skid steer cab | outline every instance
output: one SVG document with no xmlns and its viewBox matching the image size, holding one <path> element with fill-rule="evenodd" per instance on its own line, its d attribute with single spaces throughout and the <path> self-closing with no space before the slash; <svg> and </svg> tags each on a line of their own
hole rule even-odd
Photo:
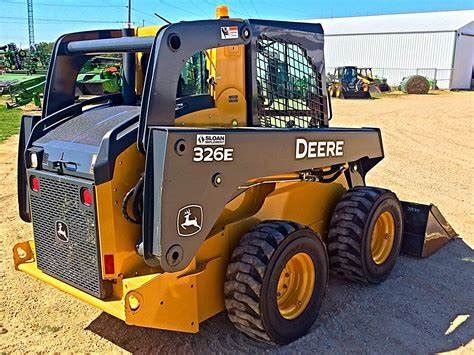
<svg viewBox="0 0 474 355">
<path fill-rule="evenodd" d="M 32 223 L 34 239 L 14 246 L 15 267 L 132 325 L 186 332 L 198 332 L 200 323 L 225 309 L 235 326 L 256 339 L 281 344 L 291 342 L 306 333 L 316 319 L 325 293 L 329 269 L 346 278 L 365 283 L 380 283 L 390 274 L 402 246 L 402 207 L 396 196 L 389 190 L 365 186 L 365 175 L 384 157 L 380 130 L 373 128 L 329 128 L 330 108 L 324 80 L 323 29 L 317 24 L 227 18 L 224 7 L 218 19 L 171 24 L 158 28 L 89 31 L 64 35 L 56 42 L 46 82 L 42 117 L 24 116 L 22 121 L 18 168 L 19 213 L 23 220 Z M 82 66 L 96 54 L 123 53 L 122 93 L 76 98 L 76 78 Z"/>
</svg>

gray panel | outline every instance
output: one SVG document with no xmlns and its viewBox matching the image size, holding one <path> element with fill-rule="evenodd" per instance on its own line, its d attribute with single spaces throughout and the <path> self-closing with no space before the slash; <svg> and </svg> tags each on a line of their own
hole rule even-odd
<svg viewBox="0 0 474 355">
<path fill-rule="evenodd" d="M 104 165 L 104 159 L 108 163 L 107 170 L 113 170 L 114 164 L 114 157 L 120 153 L 131 144 L 130 139 L 125 139 L 126 143 L 114 142 L 110 144 L 110 136 L 116 137 L 122 129 L 138 121 L 139 107 L 120 105 L 121 106 L 96 107 L 69 118 L 63 120 L 32 143 L 33 147 L 43 148 L 43 160 L 40 168 L 46 170 L 89 179 L 94 179 L 93 166 Z M 129 136 L 136 140 L 136 128 L 133 128 L 134 132 L 130 132 Z M 103 181 L 103 176 L 96 175 L 96 181 Z M 38 131 L 42 129 L 38 124 L 34 129 Z M 104 150 L 111 154 L 103 155 Z"/>
<path fill-rule="evenodd" d="M 69 54 L 78 53 L 98 53 L 125 52 L 129 51 L 136 52 L 146 52 L 151 50 L 155 37 L 151 36 L 149 37 L 132 37 L 114 38 L 100 39 L 85 41 L 72 41 L 67 44 L 67 51 Z"/>
<path fill-rule="evenodd" d="M 131 119 L 138 117 L 140 107 L 120 105 L 122 106 L 103 107 L 90 109 L 61 124 L 61 126 L 48 132 L 33 144 L 42 146 L 50 141 L 56 140 L 57 141 L 86 144 L 87 145 L 99 146 L 105 134 L 119 125 Z"/>
<path fill-rule="evenodd" d="M 152 255 L 161 255 L 161 244 L 157 241 L 161 240 L 162 232 L 162 224 L 161 219 L 162 213 L 162 195 L 164 180 L 163 182 L 165 158 L 168 140 L 168 135 L 167 131 L 161 131 L 155 130 L 151 132 L 153 136 L 154 145 L 151 154 L 148 154 L 147 159 L 151 159 L 154 173 L 153 176 L 153 187 L 150 192 L 145 186 L 144 194 L 153 194 L 154 207 L 152 211 L 153 224 L 156 237 L 153 239 L 152 250 Z"/>
<path fill-rule="evenodd" d="M 150 264 L 156 264 L 158 260 L 165 271 L 175 271 L 183 269 L 194 256 L 198 248 L 210 231 L 226 203 L 239 192 L 238 186 L 245 185 L 248 179 L 340 164 L 367 160 L 366 164 L 359 164 L 362 176 L 383 157 L 381 138 L 379 129 L 307 129 L 301 130 L 244 128 L 207 130 L 179 128 L 162 128 L 152 128 L 150 147 L 153 147 L 154 163 L 149 160 L 146 167 L 145 214 L 143 229 L 146 261 Z M 204 145 L 198 147 L 223 148 L 233 148 L 233 161 L 193 162 L 194 150 L 197 146 L 197 134 L 225 134 L 225 145 Z M 344 141 L 344 156 L 333 156 L 321 158 L 296 159 L 296 141 L 299 137 L 311 141 Z M 188 237 L 179 236 L 177 227 L 178 211 L 189 205 L 198 205 L 202 207 L 202 230 Z M 169 249 L 178 243 L 183 251 L 182 260 L 174 265 L 170 265 L 166 257 Z M 221 174 L 222 182 L 217 188 L 212 180 L 216 173 Z M 167 131 L 168 137 L 165 151 L 154 147 L 164 145 L 163 136 Z M 181 152 L 177 149 L 179 142 L 185 143 L 185 150 Z M 155 176 L 152 183 L 148 177 L 163 173 L 162 181 Z M 200 216 L 191 216 L 189 225 L 194 228 L 190 223 Z M 150 218 L 155 214 L 161 214 L 161 217 Z M 153 247 L 159 242 L 162 248 Z M 153 188 L 153 202 L 150 195 Z"/>
</svg>

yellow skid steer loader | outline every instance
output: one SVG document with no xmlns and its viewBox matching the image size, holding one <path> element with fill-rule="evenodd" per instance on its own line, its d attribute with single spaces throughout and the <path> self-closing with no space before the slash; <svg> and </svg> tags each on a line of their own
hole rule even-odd
<svg viewBox="0 0 474 355">
<path fill-rule="evenodd" d="M 225 310 L 236 327 L 255 339 L 281 344 L 288 343 L 305 334 L 317 318 L 325 292 L 330 270 L 346 279 L 375 284 L 387 279 L 402 247 L 405 213 L 395 194 L 387 189 L 365 186 L 365 175 L 385 157 L 379 128 L 329 128 L 330 108 L 324 80 L 323 29 L 317 24 L 228 18 L 223 8 L 219 19 L 168 24 L 158 29 L 102 30 L 66 34 L 57 40 L 48 72 L 41 117 L 24 116 L 22 120 L 18 166 L 19 209 L 22 220 L 32 223 L 34 239 L 14 245 L 14 267 L 133 325 L 185 332 L 198 332 L 200 323 Z M 76 101 L 75 82 L 80 69 L 91 57 L 105 53 L 123 53 L 122 92 Z M 434 249 L 417 221 L 430 222 L 438 240 L 446 240 L 454 233 L 433 222 L 429 210 L 406 204 L 416 229 L 405 227 L 410 234 L 407 250 L 426 255 Z"/>
</svg>

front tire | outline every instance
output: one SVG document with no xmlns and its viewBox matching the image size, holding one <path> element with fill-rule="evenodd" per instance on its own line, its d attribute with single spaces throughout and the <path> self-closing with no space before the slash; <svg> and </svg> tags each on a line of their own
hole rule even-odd
<svg viewBox="0 0 474 355">
<path fill-rule="evenodd" d="M 331 270 L 346 279 L 363 283 L 371 283 L 376 284 L 385 280 L 393 269 L 401 249 L 403 221 L 401 205 L 395 194 L 388 190 L 378 188 L 362 186 L 349 190 L 338 203 L 331 219 L 328 237 L 328 250 Z"/>
<path fill-rule="evenodd" d="M 318 315 L 327 285 L 328 273 L 328 258 L 325 247 L 319 236 L 310 229 L 296 223 L 287 221 L 266 221 L 257 225 L 244 235 L 235 249 L 227 269 L 225 285 L 225 304 L 229 318 L 238 329 L 255 339 L 280 344 L 287 344 L 306 334 Z"/>
</svg>

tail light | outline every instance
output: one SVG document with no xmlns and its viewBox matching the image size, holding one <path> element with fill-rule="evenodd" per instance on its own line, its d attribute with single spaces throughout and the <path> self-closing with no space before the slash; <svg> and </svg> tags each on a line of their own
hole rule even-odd
<svg viewBox="0 0 474 355">
<path fill-rule="evenodd" d="M 39 178 L 35 176 L 31 176 L 30 179 L 30 186 L 33 191 L 38 192 L 40 189 L 40 182 Z"/>
<path fill-rule="evenodd" d="M 92 192 L 90 189 L 83 187 L 82 189 L 81 187 L 80 194 L 81 202 L 86 206 L 91 206 L 93 201 L 93 197 Z"/>
<path fill-rule="evenodd" d="M 105 274 L 114 274 L 115 270 L 114 263 L 114 256 L 111 254 L 107 254 L 105 255 L 104 256 L 104 268 Z"/>
</svg>

